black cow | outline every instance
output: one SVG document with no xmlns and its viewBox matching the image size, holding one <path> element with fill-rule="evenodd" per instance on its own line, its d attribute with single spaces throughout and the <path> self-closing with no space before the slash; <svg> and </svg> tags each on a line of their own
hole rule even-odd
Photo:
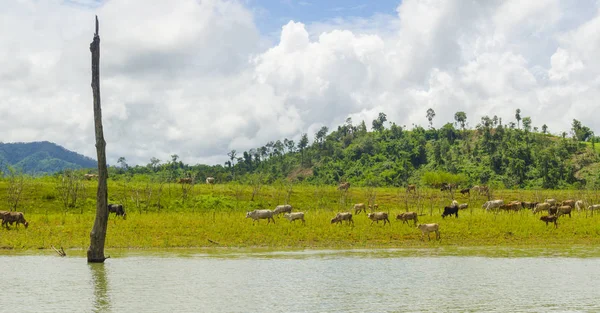
<svg viewBox="0 0 600 313">
<path fill-rule="evenodd" d="M 124 209 L 122 204 L 108 204 L 108 208 L 109 214 L 111 213 L 115 213 L 115 216 L 122 216 L 124 220 L 125 218 L 126 220 L 126 213 Z"/>
<path fill-rule="evenodd" d="M 469 188 L 465 188 L 465 189 L 460 190 L 460 193 L 464 195 L 467 194 L 471 195 L 470 194 L 470 190 Z"/>
<path fill-rule="evenodd" d="M 447 216 L 452 215 L 454 214 L 457 219 L 458 217 L 459 206 L 446 206 L 445 208 L 444 206 L 444 211 L 442 215 L 441 214 L 442 218 L 445 218 Z"/>
</svg>

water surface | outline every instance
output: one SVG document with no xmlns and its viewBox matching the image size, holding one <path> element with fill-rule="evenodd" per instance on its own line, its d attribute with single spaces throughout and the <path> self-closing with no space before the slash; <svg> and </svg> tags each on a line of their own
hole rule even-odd
<svg viewBox="0 0 600 313">
<path fill-rule="evenodd" d="M 582 256 L 572 257 L 550 252 L 531 258 L 525 251 L 499 250 L 498 257 L 447 254 L 425 249 L 419 250 L 390 249 L 386 250 L 312 251 L 273 251 L 224 250 L 152 252 L 123 252 L 101 264 L 88 264 L 82 255 L 61 258 L 50 254 L 42 255 L 20 254 L 0 255 L 1 289 L 11 295 L 3 297 L 0 312 L 491 312 L 600 312 L 600 258 L 586 257 L 585 249 L 577 250 Z M 595 249 L 587 253 L 595 256 Z"/>
</svg>

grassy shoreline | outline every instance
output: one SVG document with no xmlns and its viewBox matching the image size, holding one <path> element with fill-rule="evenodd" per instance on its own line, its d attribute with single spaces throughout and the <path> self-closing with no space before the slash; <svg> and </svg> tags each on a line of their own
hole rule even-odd
<svg viewBox="0 0 600 313">
<path fill-rule="evenodd" d="M 528 210 L 515 213 L 492 214 L 480 208 L 485 199 L 481 196 L 454 194 L 460 203 L 469 203 L 469 209 L 461 211 L 459 218 L 449 217 L 442 219 L 440 209 L 449 204 L 452 198 L 449 193 L 431 189 L 419 189 L 416 194 L 408 194 L 401 188 L 381 188 L 351 187 L 348 193 L 341 193 L 332 186 L 286 185 L 276 186 L 263 186 L 252 201 L 252 186 L 234 184 L 209 186 L 197 185 L 184 192 L 182 186 L 175 184 L 164 185 L 161 193 L 157 196 L 158 185 L 145 182 L 109 181 L 110 202 L 124 203 L 128 216 L 127 221 L 110 216 L 105 249 L 159 249 L 184 248 L 343 249 L 473 247 L 570 247 L 574 245 L 592 247 L 600 244 L 600 216 L 590 216 L 586 211 L 574 212 L 573 217 L 561 217 L 557 230 L 551 225 L 547 226 Z M 64 208 L 57 196 L 54 182 L 48 178 L 36 179 L 26 192 L 18 210 L 23 212 L 30 223 L 30 228 L 0 229 L 0 250 L 11 251 L 44 250 L 52 246 L 85 251 L 89 244 L 89 234 L 94 220 L 95 200 L 95 182 L 87 182 L 84 196 L 75 207 Z M 536 201 L 547 198 L 566 199 L 582 199 L 589 203 L 599 203 L 598 193 L 590 190 L 494 190 L 494 199 Z M 390 213 L 391 226 L 372 225 L 363 213 L 354 217 L 355 226 L 331 225 L 329 220 L 339 211 L 351 211 L 352 204 L 360 202 L 367 203 L 370 198 L 379 204 L 379 210 Z M 245 218 L 245 212 L 258 208 L 271 208 L 287 200 L 294 206 L 294 211 L 303 211 L 306 215 L 306 225 L 277 218 L 275 224 L 268 225 L 264 220 L 257 223 Z M 394 219 L 397 214 L 408 210 L 420 212 L 420 223 L 439 223 L 442 240 L 420 241 L 420 232 L 414 226 L 400 223 Z M 6 182 L 0 182 L 0 203 L 6 203 Z M 154 190 L 154 197 L 140 197 L 144 190 Z"/>
</svg>

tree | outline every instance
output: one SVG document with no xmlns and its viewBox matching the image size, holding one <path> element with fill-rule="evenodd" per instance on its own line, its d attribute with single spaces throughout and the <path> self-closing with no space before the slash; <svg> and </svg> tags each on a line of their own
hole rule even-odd
<svg viewBox="0 0 600 313">
<path fill-rule="evenodd" d="M 572 131 L 574 138 L 578 140 L 579 141 L 586 141 L 592 137 L 593 136 L 593 132 L 591 131 L 589 127 L 583 126 L 581 122 L 575 119 L 574 119 L 572 123 Z"/>
<path fill-rule="evenodd" d="M 325 126 L 322 126 L 315 136 L 315 141 L 320 145 L 318 146 L 322 146 L 324 138 L 326 137 L 328 130 L 329 129 Z"/>
<path fill-rule="evenodd" d="M 11 167 L 8 167 L 8 185 L 6 190 L 7 192 L 7 203 L 10 211 L 16 211 L 21 201 L 23 192 L 25 188 L 25 177 L 22 171 L 15 169 Z"/>
<path fill-rule="evenodd" d="M 542 133 L 545 134 L 546 134 L 548 130 L 548 126 L 545 124 L 543 124 L 542 127 Z"/>
<path fill-rule="evenodd" d="M 158 170 L 158 166 L 160 162 L 161 161 L 157 158 L 153 157 L 150 159 L 150 163 L 147 166 L 155 172 Z"/>
<path fill-rule="evenodd" d="M 77 201 L 85 198 L 85 186 L 82 181 L 81 176 L 77 175 L 73 170 L 65 170 L 61 176 L 57 180 L 56 188 L 59 197 L 62 202 L 65 215 L 69 208 L 73 208 L 77 206 Z M 83 214 L 83 211 L 79 212 Z"/>
<path fill-rule="evenodd" d="M 304 162 L 304 152 L 308 145 L 308 137 L 306 133 L 303 133 L 300 140 L 298 144 L 298 148 L 300 152 L 301 156 L 301 166 L 303 166 Z"/>
<path fill-rule="evenodd" d="M 460 111 L 455 113 L 454 118 L 457 124 L 460 124 L 462 130 L 466 129 L 465 128 L 467 117 L 466 113 L 462 111 Z"/>
<path fill-rule="evenodd" d="M 385 113 L 381 112 L 380 112 L 377 118 L 378 119 L 373 120 L 372 125 L 372 129 L 379 132 L 383 131 L 385 128 L 383 124 L 387 121 L 387 117 Z"/>
<path fill-rule="evenodd" d="M 427 111 L 427 112 L 426 116 L 429 122 L 430 128 L 433 128 L 432 123 L 433 119 L 435 116 L 436 115 L 434 110 L 431 108 L 430 107 Z"/>
<path fill-rule="evenodd" d="M 520 128 L 521 115 L 519 114 L 521 114 L 521 110 L 520 109 L 516 109 L 515 117 L 517 121 L 517 128 Z"/>
<path fill-rule="evenodd" d="M 523 123 L 523 128 L 526 132 L 530 132 L 531 130 L 531 126 L 532 122 L 530 117 L 525 117 L 522 119 Z"/>
<path fill-rule="evenodd" d="M 230 160 L 228 164 L 230 168 L 232 176 L 232 179 L 235 180 L 234 162 L 235 159 L 236 161 L 236 154 L 237 154 L 236 150 L 232 150 L 226 154 L 229 156 Z"/>
<path fill-rule="evenodd" d="M 107 181 L 108 173 L 106 161 L 106 152 L 105 154 L 106 144 L 103 134 L 101 107 L 100 89 L 99 68 L 100 48 L 99 25 L 97 15 L 95 22 L 95 32 L 93 40 L 90 45 L 90 49 L 92 56 L 92 77 L 93 101 L 95 132 L 96 146 L 98 165 L 98 185 L 95 221 L 90 236 L 90 245 L 87 251 L 87 262 L 102 263 L 107 259 L 104 255 L 104 249 L 108 218 L 108 204 Z"/>
<path fill-rule="evenodd" d="M 118 161 L 117 162 L 119 165 L 120 163 L 121 168 L 126 171 L 129 167 L 127 163 L 126 162 L 126 158 L 124 157 L 119 157 Z"/>
<path fill-rule="evenodd" d="M 286 137 L 284 140 L 284 144 L 287 149 L 288 149 L 288 153 L 293 152 L 295 146 L 295 142 L 292 140 L 288 140 Z"/>
</svg>

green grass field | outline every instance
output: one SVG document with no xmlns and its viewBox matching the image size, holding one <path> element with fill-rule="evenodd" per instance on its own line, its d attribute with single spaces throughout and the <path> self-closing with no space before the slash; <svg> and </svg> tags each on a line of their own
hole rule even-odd
<svg viewBox="0 0 600 313">
<path fill-rule="evenodd" d="M 455 194 L 455 198 L 462 203 L 469 203 L 470 208 L 459 212 L 459 218 L 449 217 L 441 219 L 441 208 L 451 203 L 451 196 L 438 190 L 422 189 L 416 194 L 406 194 L 402 188 L 363 188 L 351 187 L 347 194 L 340 193 L 332 186 L 285 185 L 263 186 L 251 202 L 253 187 L 233 184 L 209 186 L 197 185 L 186 191 L 178 184 L 159 185 L 140 182 L 119 182 L 109 181 L 109 201 L 123 203 L 127 212 L 127 219 L 109 217 L 106 249 L 192 248 L 199 247 L 259 247 L 279 249 L 296 248 L 408 248 L 455 246 L 511 246 L 530 247 L 586 245 L 600 245 L 600 216 L 592 216 L 584 211 L 574 213 L 572 218 L 561 216 L 557 229 L 540 221 L 539 216 L 527 210 L 515 213 L 490 213 L 481 209 L 484 197 Z M 14 250 L 50 249 L 51 245 L 68 249 L 88 249 L 89 235 L 95 216 L 95 182 L 86 182 L 85 194 L 78 204 L 65 210 L 51 177 L 27 181 L 18 211 L 23 211 L 30 224 L 28 230 L 22 226 L 0 230 L 0 248 Z M 494 192 L 493 198 L 509 200 L 539 201 L 546 198 L 567 199 L 581 199 L 589 203 L 600 203 L 597 192 L 568 190 L 555 191 L 499 190 Z M 379 210 L 390 213 L 391 226 L 371 222 L 364 214 L 354 215 L 355 226 L 330 224 L 330 219 L 339 211 L 350 211 L 353 203 L 366 202 L 372 198 L 379 206 Z M 245 212 L 258 208 L 270 208 L 284 203 L 287 196 L 295 211 L 305 211 L 306 225 L 277 217 L 275 225 L 264 220 L 256 223 L 245 217 Z M 395 215 L 408 210 L 420 212 L 419 223 L 439 223 L 442 240 L 420 241 L 420 231 L 412 226 L 395 221 Z M 0 183 L 0 209 L 8 210 L 7 181 Z"/>
</svg>

